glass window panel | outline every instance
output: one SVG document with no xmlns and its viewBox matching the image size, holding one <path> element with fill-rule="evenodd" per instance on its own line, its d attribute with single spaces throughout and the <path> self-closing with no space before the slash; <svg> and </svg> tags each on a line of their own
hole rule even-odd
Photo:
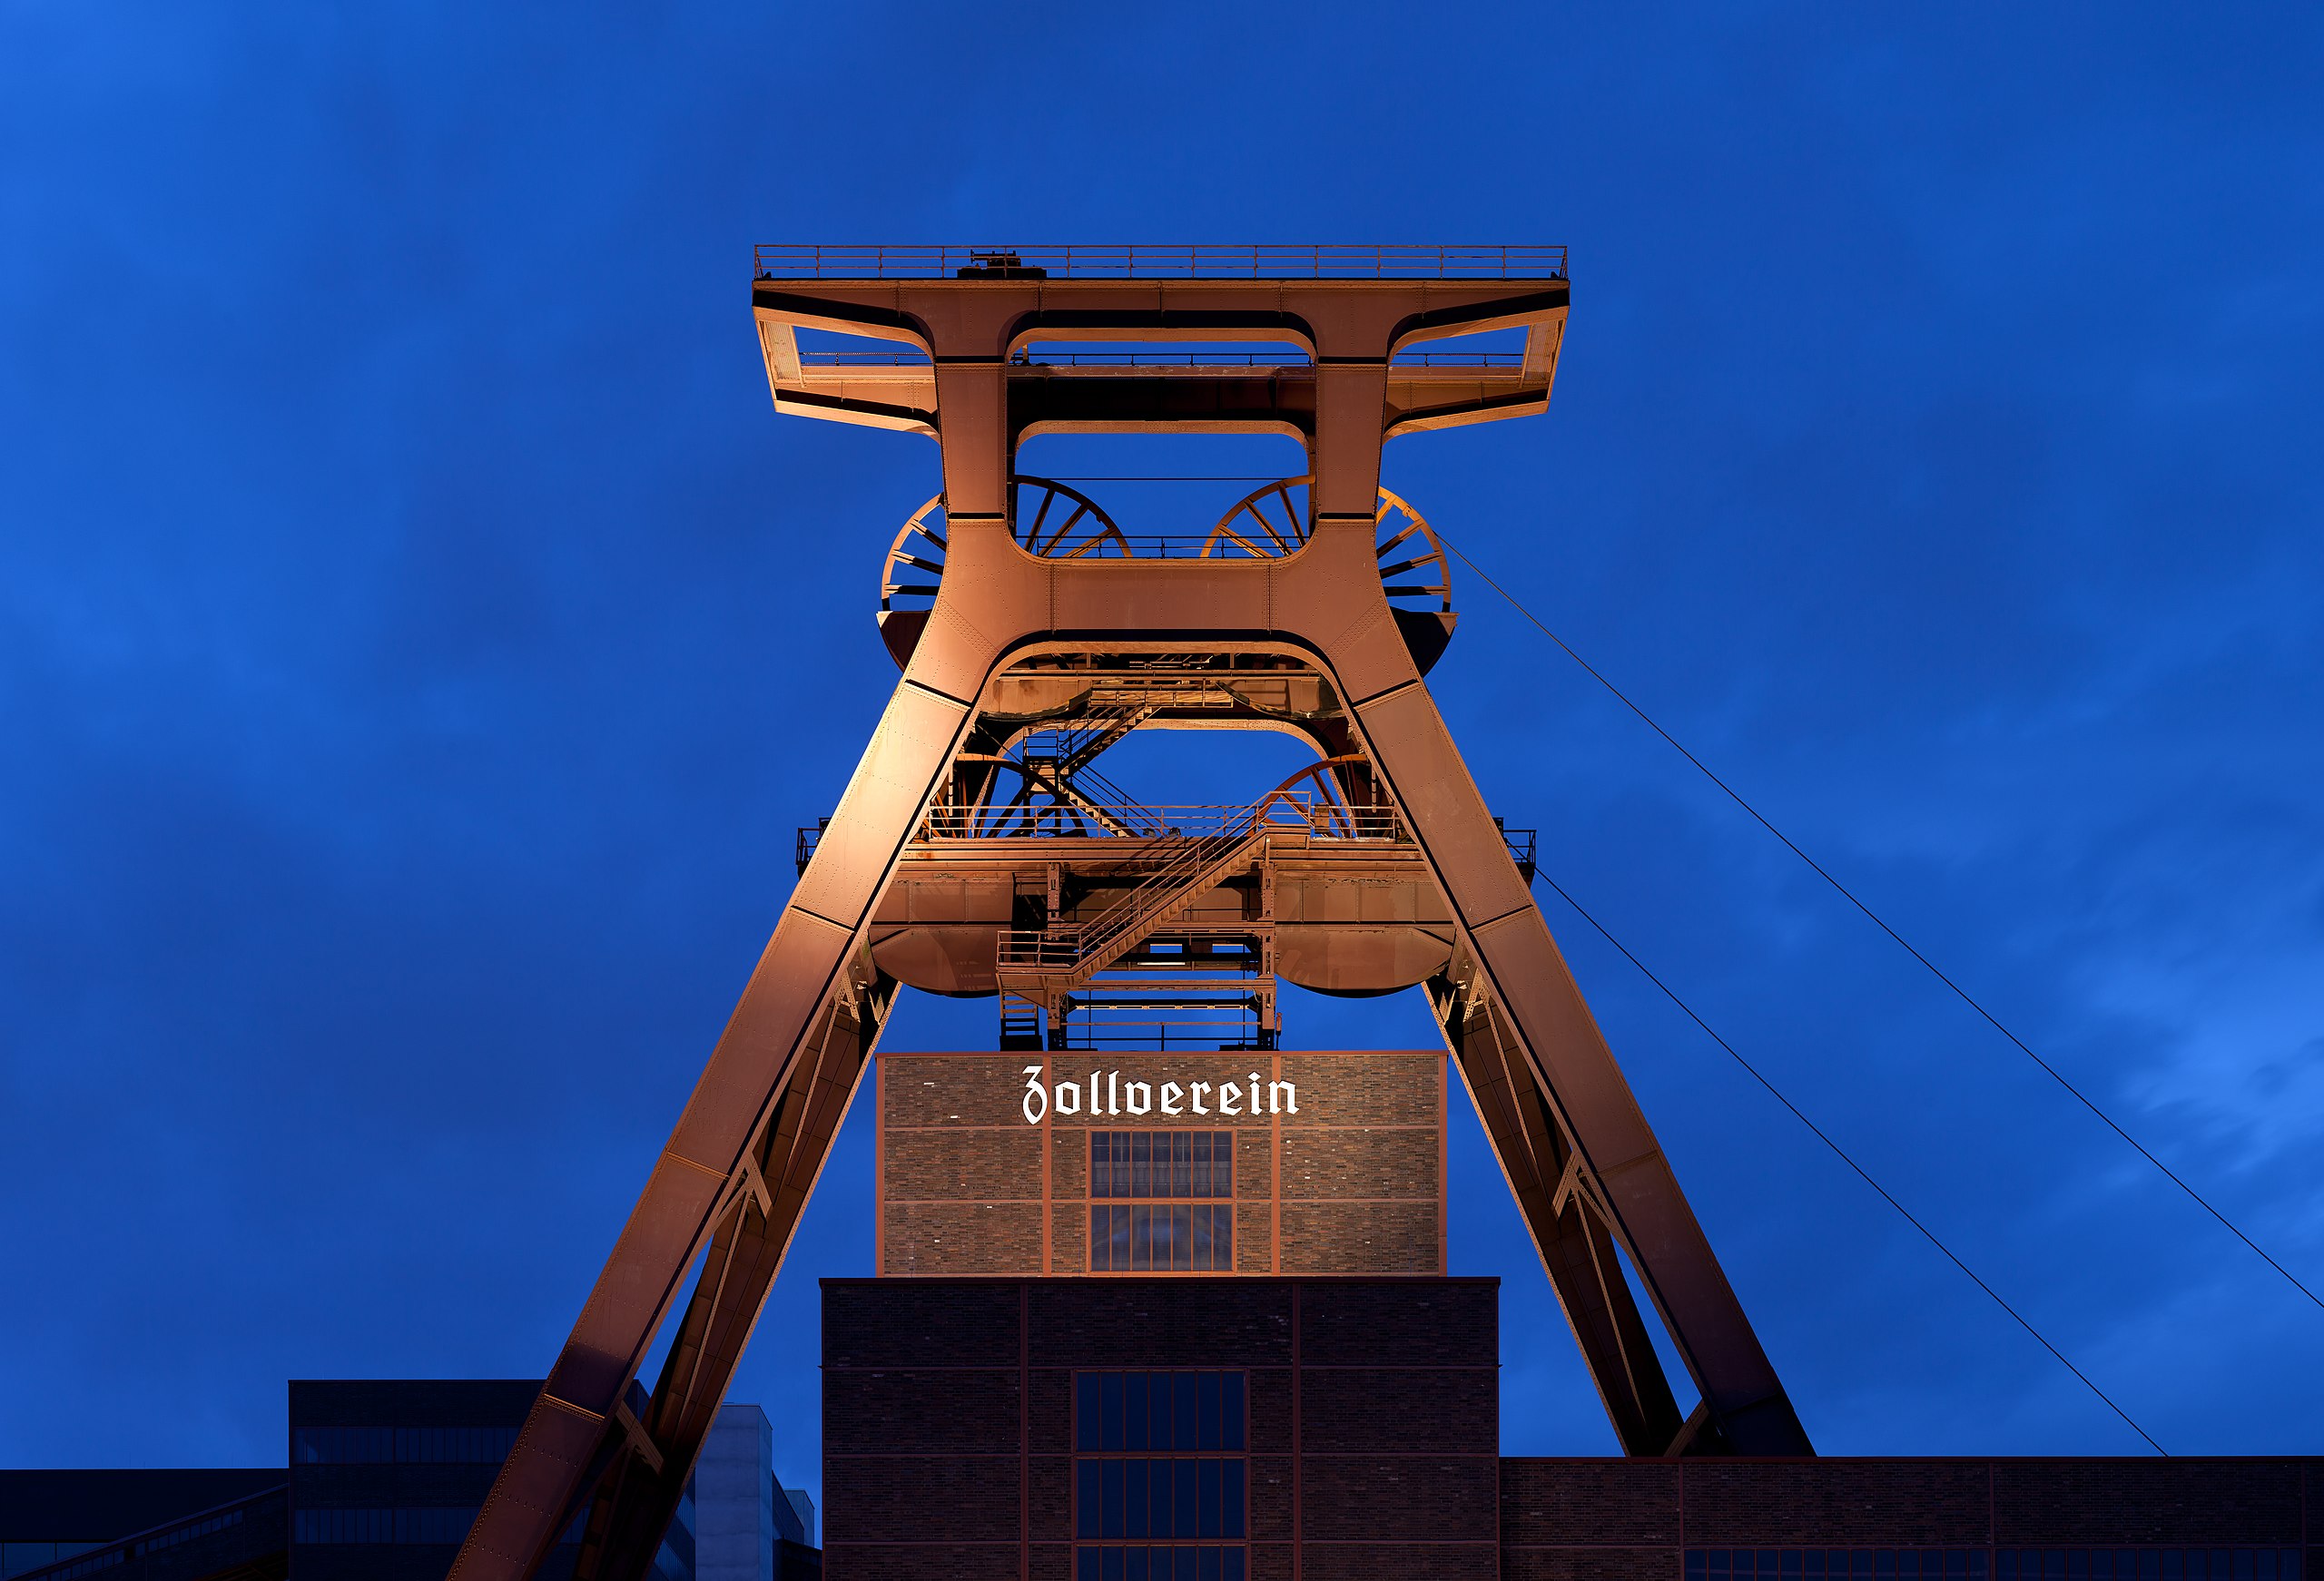
<svg viewBox="0 0 2324 1581">
<path fill-rule="evenodd" d="M 1222 1427 L 1222 1448 L 1239 1450 L 1246 1448 L 1246 1376 L 1238 1371 L 1221 1373 L 1220 1380 Z"/>
<path fill-rule="evenodd" d="M 1173 1223 L 1173 1256 L 1171 1265 L 1175 1271 L 1190 1272 L 1195 1268 L 1190 1218 L 1193 1209 L 1182 1205 L 1171 1210 Z"/>
<path fill-rule="evenodd" d="M 2240 1548 L 2234 1551 L 2232 1559 L 2234 1581 L 2254 1581 L 2254 1552 L 2249 1548 Z"/>
<path fill-rule="evenodd" d="M 1246 1551 L 1240 1547 L 1229 1547 L 1222 1551 L 1222 1581 L 1245 1581 L 1246 1568 Z"/>
<path fill-rule="evenodd" d="M 1701 1550 L 1689 1550 L 1685 1559 L 1685 1574 L 1688 1581 L 1707 1581 L 1706 1553 Z"/>
<path fill-rule="evenodd" d="M 1215 1538 L 1222 1535 L 1220 1505 L 1221 1463 L 1216 1459 L 1206 1458 L 1196 1462 L 1198 1468 L 1199 1526 L 1197 1536 Z"/>
<path fill-rule="evenodd" d="M 1846 1549 L 1831 1549 L 1827 1552 L 1827 1575 L 1837 1581 L 1844 1581 L 1850 1574 L 1850 1555 Z"/>
<path fill-rule="evenodd" d="M 2097 1549 L 2092 1551 L 2090 1557 L 2090 1574 L 2093 1581 L 2113 1581 L 2112 1551 L 2108 1549 Z"/>
<path fill-rule="evenodd" d="M 1163 1450 L 1174 1448 L 1171 1373 L 1156 1372 L 1148 1375 L 1150 1389 L 1149 1422 L 1153 1448 Z"/>
<path fill-rule="evenodd" d="M 2302 1555 L 2297 1548 L 2284 1548 L 2280 1551 L 2280 1581 L 2301 1581 Z"/>
<path fill-rule="evenodd" d="M 1204 1547 L 1197 1550 L 1197 1581 L 1220 1581 L 1220 1550 L 1216 1547 Z"/>
<path fill-rule="evenodd" d="M 1183 1197 L 1194 1194 L 1191 1176 L 1192 1134 L 1186 1133 L 1177 1133 L 1172 1139 L 1172 1172 L 1170 1195 Z"/>
<path fill-rule="evenodd" d="M 1123 1487 L 1124 1463 L 1119 1460 L 1100 1461 L 1102 1509 L 1101 1519 L 1101 1536 L 1118 1538 L 1123 1533 Z"/>
<path fill-rule="evenodd" d="M 1175 1581 L 1196 1581 L 1196 1553 L 1192 1547 L 1180 1547 L 1173 1551 Z"/>
<path fill-rule="evenodd" d="M 2066 1570 L 2067 1581 L 2086 1581 L 2090 1575 L 2089 1554 L 2087 1550 L 2078 1549 L 2069 1549 L 2066 1555 Z"/>
<path fill-rule="evenodd" d="M 1148 1550 L 1143 1547 L 1135 1547 L 1128 1550 L 1125 1558 L 1125 1581 L 1149 1581 L 1147 1560 Z"/>
<path fill-rule="evenodd" d="M 1213 1174 L 1213 1138 L 1210 1133 L 1196 1133 L 1190 1137 L 1194 1160 L 1190 1194 L 1196 1197 L 1206 1197 L 1214 1194 L 1211 1188 Z"/>
<path fill-rule="evenodd" d="M 1778 1556 L 1777 1551 L 1771 1548 L 1756 1550 L 1756 1573 L 1761 1581 L 1768 1581 L 1777 1575 Z"/>
<path fill-rule="evenodd" d="M 1077 1551 L 1076 1581 L 1099 1581 L 1099 1553 L 1097 1548 L 1085 1547 Z"/>
<path fill-rule="evenodd" d="M 2137 1572 L 2140 1581 L 2160 1581 L 2161 1555 L 2158 1550 L 2150 1548 L 2138 1551 Z"/>
<path fill-rule="evenodd" d="M 1245 1536 L 1245 1462 L 1237 1458 L 1219 1461 L 1221 1480 L 1221 1536 L 1238 1538 Z"/>
<path fill-rule="evenodd" d="M 1076 1535 L 1081 1538 L 1101 1537 L 1100 1525 L 1101 1503 L 1099 1461 L 1086 1458 L 1077 1464 L 1077 1508 Z"/>
<path fill-rule="evenodd" d="M 1196 1477 L 1198 1462 L 1191 1459 L 1180 1459 L 1171 1463 L 1175 1470 L 1174 1507 L 1174 1532 L 1181 1537 L 1191 1537 L 1198 1534 Z"/>
<path fill-rule="evenodd" d="M 1132 1195 L 1142 1198 L 1156 1194 L 1151 1188 L 1151 1164 L 1150 1154 L 1152 1133 L 1131 1133 Z"/>
<path fill-rule="evenodd" d="M 1710 1576 L 1714 1577 L 1726 1577 L 1731 1574 L 1729 1557 L 1727 1550 L 1718 1549 L 1705 1552 Z"/>
<path fill-rule="evenodd" d="M 2221 1548 L 2211 1550 L 2210 1576 L 2211 1581 L 2223 1581 L 2230 1576 L 2232 1561 L 2230 1550 Z"/>
<path fill-rule="evenodd" d="M 1132 1267 L 1133 1226 L 1130 1209 L 1123 1205 L 1111 1208 L 1109 1268 L 1116 1272 L 1129 1272 Z"/>
<path fill-rule="evenodd" d="M 1125 1424 L 1125 1448 L 1133 1450 L 1145 1450 L 1151 1447 L 1148 1422 L 1149 1395 L 1143 1374 L 1137 1372 L 1125 1373 L 1124 1392 Z"/>
<path fill-rule="evenodd" d="M 1196 1376 L 1190 1372 L 1180 1371 L 1172 1375 L 1174 1390 L 1174 1428 L 1175 1448 L 1183 1452 L 1197 1448 L 1197 1410 Z"/>
<path fill-rule="evenodd" d="M 1094 1198 L 1108 1196 L 1111 1193 L 1110 1144 L 1108 1133 L 1093 1131 L 1090 1134 L 1090 1195 Z"/>
<path fill-rule="evenodd" d="M 2041 1556 L 2042 1574 L 2051 1581 L 2064 1581 L 2066 1559 L 2065 1550 L 2051 1549 Z"/>
<path fill-rule="evenodd" d="M 1125 1536 L 1138 1538 L 1167 1535 L 1164 1531 L 1152 1530 L 1149 1526 L 1151 1468 L 1158 1462 L 1138 1459 L 1126 1462 L 1125 1479 Z"/>
<path fill-rule="evenodd" d="M 1090 1266 L 1093 1272 L 1110 1272 L 1110 1234 L 1109 1208 L 1094 1205 L 1089 1210 L 1089 1244 Z"/>
<path fill-rule="evenodd" d="M 1122 1581 L 1122 1550 L 1117 1547 L 1101 1549 L 1101 1581 Z"/>
<path fill-rule="evenodd" d="M 1117 1268 L 1126 1266 L 1133 1271 L 1149 1271 L 1152 1267 L 1150 1236 L 1150 1210 L 1142 1205 L 1123 1210 L 1130 1226 L 1128 1233 L 1129 1250 L 1126 1263 L 1118 1263 Z"/>
<path fill-rule="evenodd" d="M 2278 1581 L 2278 1566 L 2276 1551 L 2270 1548 L 2257 1550 L 2255 1556 L 2256 1571 L 2256 1581 Z"/>
<path fill-rule="evenodd" d="M 1101 1446 L 1108 1450 L 1119 1450 L 1123 1446 L 1122 1414 L 1123 1375 L 1117 1371 L 1099 1374 L 1101 1383 Z"/>
<path fill-rule="evenodd" d="M 2171 1547 L 2158 1551 L 2161 1581 L 2183 1581 L 2183 1552 Z"/>
<path fill-rule="evenodd" d="M 1213 1268 L 1211 1240 L 1211 1210 L 1206 1206 L 1198 1206 L 1192 1209 L 1179 1209 L 1180 1213 L 1190 1213 L 1191 1234 L 1188 1244 L 1190 1266 L 1198 1272 Z"/>
<path fill-rule="evenodd" d="M 1220 1429 L 1220 1375 L 1214 1370 L 1196 1374 L 1199 1419 L 1196 1448 L 1212 1451 L 1221 1447 Z"/>
<path fill-rule="evenodd" d="M 1779 1573 L 1781 1576 L 1795 1581 L 1803 1575 L 1804 1556 L 1801 1550 L 1787 1548 L 1781 1552 L 1779 1558 Z"/>
<path fill-rule="evenodd" d="M 1949 1552 L 1945 1557 L 1945 1573 L 1949 1581 L 1965 1581 L 1967 1571 L 1967 1555 L 1965 1551 L 1956 1549 Z"/>
</svg>

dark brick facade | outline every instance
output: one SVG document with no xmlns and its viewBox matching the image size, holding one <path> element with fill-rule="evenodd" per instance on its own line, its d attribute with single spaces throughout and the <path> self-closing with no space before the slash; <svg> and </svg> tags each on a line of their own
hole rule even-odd
<svg viewBox="0 0 2324 1581">
<path fill-rule="evenodd" d="M 2324 1581 L 2323 1461 L 2309 1459 L 1835 1459 L 1773 1461 L 1500 1458 L 1496 1281 L 1444 1276 L 1444 1061 L 1434 1053 L 884 1055 L 879 1067 L 879 1272 L 916 1276 L 823 1283 L 826 1566 L 832 1581 L 1077 1581 L 1076 1372 L 1232 1369 L 1247 1377 L 1247 1581 Z M 1090 1128 L 1232 1132 L 1236 1264 L 1232 1275 L 1088 1274 Z M 1299 1112 L 1168 1116 L 1128 1112 L 1127 1083 L 1295 1084 Z M 1025 1115 L 1027 1065 L 1077 1088 L 1069 1114 Z"/>
<path fill-rule="evenodd" d="M 1249 1380 L 1249 1552 L 1252 1581 L 1376 1581 L 1381 1572 L 1491 1581 L 1499 1559 L 1497 1281 L 1441 1278 L 1296 1280 L 1256 1277 L 1196 1279 L 825 1281 L 823 1290 L 825 1556 L 832 1581 L 892 1581 L 937 1574 L 1008 1581 L 1062 1581 L 1073 1572 L 1073 1374 L 1079 1370 L 1194 1367 L 1244 1370 Z"/>
<path fill-rule="evenodd" d="M 1088 1272 L 1088 1130 L 1092 1128 L 1233 1132 L 1236 1274 L 1434 1274 L 1444 1272 L 1444 1056 L 1427 1052 L 1218 1054 L 1127 1051 L 1098 1054 L 883 1054 L 877 1061 L 879 1122 L 878 1272 L 892 1275 L 1065 1275 Z M 1286 1081 L 1295 1092 L 1296 1114 L 1270 1105 L 1266 1114 L 1130 1114 L 1125 1085 L 1142 1081 L 1155 1094 L 1164 1082 L 1234 1088 L 1245 1105 L 1254 1078 L 1267 1099 Z M 1026 1120 L 1026 1066 L 1039 1065 L 1045 1087 L 1073 1084 L 1079 1109 L 1069 1115 L 1049 1105 L 1037 1124 Z M 1098 1080 L 1093 1115 L 1087 1080 Z"/>
<path fill-rule="evenodd" d="M 2089 1576 L 2087 1550 L 2158 1547 L 2230 1551 L 2233 1574 L 2249 1574 L 2248 1548 L 2275 1549 L 2274 1560 L 2324 1537 L 2315 1504 L 2324 1494 L 2324 1458 L 2048 1458 L 1653 1461 L 1511 1458 L 1501 1462 L 1501 1527 L 1507 1581 L 1677 1581 L 1684 1551 L 1699 1549 L 1935 1548 L 2066 1550 L 2067 1575 Z M 2324 1573 L 2324 1546 L 2306 1547 L 2306 1581 Z"/>
</svg>

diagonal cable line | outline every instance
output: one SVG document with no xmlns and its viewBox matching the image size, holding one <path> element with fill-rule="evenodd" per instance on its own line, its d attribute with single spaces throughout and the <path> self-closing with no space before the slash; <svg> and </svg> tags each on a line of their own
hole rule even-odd
<svg viewBox="0 0 2324 1581">
<path fill-rule="evenodd" d="M 1740 1053 L 1547 873 L 1537 869 L 1537 876 L 1817 1139 L 2128 1426 L 2159 1455 L 2169 1458 L 2168 1452 L 2110 1396 L 1953 1251 Z"/>
<path fill-rule="evenodd" d="M 2109 1115 L 1850 889 L 1794 841 L 1562 639 L 1440 532 L 1437 540 L 1563 653 L 1801 861 L 2120 1138 L 2311 1302 L 2324 1310 L 2324 1300 Z"/>
</svg>

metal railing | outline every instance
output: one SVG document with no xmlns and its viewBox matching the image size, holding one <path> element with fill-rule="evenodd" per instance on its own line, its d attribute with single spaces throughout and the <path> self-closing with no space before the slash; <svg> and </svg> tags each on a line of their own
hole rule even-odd
<svg viewBox="0 0 2324 1581">
<path fill-rule="evenodd" d="M 1313 361 L 1305 352 L 1212 353 L 1083 352 L 1035 354 L 1014 359 L 1012 366 L 1024 367 L 1309 368 Z M 893 351 L 802 350 L 798 356 L 803 368 L 933 368 L 932 359 L 924 352 L 911 349 Z M 1399 352 L 1391 362 L 1392 368 L 1521 368 L 1525 360 L 1522 352 Z"/>
<path fill-rule="evenodd" d="M 776 244 L 754 248 L 754 277 L 759 280 L 1025 279 L 1247 279 L 1283 280 L 1438 279 L 1567 279 L 1568 251 L 1565 246 L 1528 244 L 1041 244 L 1014 247 L 933 244 Z"/>
<path fill-rule="evenodd" d="M 1125 827 L 1154 830 L 1153 839 L 1164 841 L 1204 839 L 1252 828 L 1255 820 L 1273 831 L 1305 833 L 1311 840 L 1402 840 L 1404 837 L 1402 821 L 1391 808 L 1351 808 L 1315 798 L 1306 792 L 1285 792 L 1264 804 L 1256 814 L 1249 804 L 1187 804 L 1153 806 L 1132 803 L 1091 802 L 1092 809 Z M 919 837 L 924 840 L 968 840 L 1060 837 L 1053 826 L 1012 832 L 1029 817 L 1072 816 L 1075 809 L 1062 804 L 1035 808 L 931 808 Z M 1087 813 L 1089 838 L 1120 840 Z M 811 830 L 802 829 L 801 840 L 811 849 Z"/>
</svg>

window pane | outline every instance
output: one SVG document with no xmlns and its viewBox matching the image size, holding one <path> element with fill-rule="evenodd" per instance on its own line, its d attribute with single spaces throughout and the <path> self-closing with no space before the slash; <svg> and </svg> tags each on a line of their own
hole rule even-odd
<svg viewBox="0 0 2324 1581">
<path fill-rule="evenodd" d="M 1245 1581 L 1246 1570 L 1246 1551 L 1240 1547 L 1228 1547 L 1222 1552 L 1222 1581 Z"/>
<path fill-rule="evenodd" d="M 1206 1458 L 1195 1463 L 1198 1466 L 1199 1522 L 1199 1536 L 1206 1537 L 1220 1537 L 1220 1461 Z"/>
<path fill-rule="evenodd" d="M 1125 1557 L 1125 1581 L 1149 1581 L 1147 1560 L 1148 1551 L 1143 1547 L 1134 1547 L 1128 1551 Z"/>
<path fill-rule="evenodd" d="M 1077 1371 L 1074 1375 L 1074 1448 L 1105 1448 L 1097 1438 L 1097 1411 L 1100 1410 L 1097 1399 L 1097 1374 L 1093 1371 Z"/>
<path fill-rule="evenodd" d="M 1133 1268 L 1132 1249 L 1134 1232 L 1130 1209 L 1123 1205 L 1111 1208 L 1109 1268 L 1117 1272 L 1129 1271 Z"/>
<path fill-rule="evenodd" d="M 1221 1536 L 1238 1538 L 1245 1536 L 1245 1462 L 1238 1458 L 1221 1460 Z"/>
<path fill-rule="evenodd" d="M 1238 1371 L 1222 1373 L 1221 1381 L 1222 1448 L 1239 1450 L 1246 1448 L 1246 1376 Z"/>
<path fill-rule="evenodd" d="M 1174 1393 L 1174 1448 L 1182 1452 L 1197 1448 L 1197 1413 L 1196 1375 L 1191 1372 L 1181 1371 L 1172 1375 Z"/>
<path fill-rule="evenodd" d="M 1137 1206 L 1124 1210 L 1129 1223 L 1129 1252 L 1126 1265 L 1133 1271 L 1150 1271 L 1152 1264 L 1150 1235 L 1150 1208 Z"/>
<path fill-rule="evenodd" d="M 1174 1447 L 1172 1413 L 1171 1374 L 1164 1371 L 1148 1374 L 1150 1404 L 1149 1425 L 1153 1449 L 1168 1450 Z"/>
<path fill-rule="evenodd" d="M 1123 1377 L 1119 1372 L 1101 1373 L 1101 1444 L 1105 1449 L 1117 1450 L 1122 1448 L 1122 1408 Z"/>
<path fill-rule="evenodd" d="M 1178 1132 L 1172 1138 L 1172 1171 L 1170 1190 L 1167 1194 L 1182 1197 L 1193 1194 L 1191 1178 L 1192 1134 Z"/>
<path fill-rule="evenodd" d="M 1121 1536 L 1145 1539 L 1148 1535 L 1148 1462 L 1141 1458 L 1125 1462 L 1124 1522 Z"/>
<path fill-rule="evenodd" d="M 1220 1581 L 1219 1551 L 1216 1547 L 1204 1547 L 1197 1550 L 1197 1581 Z"/>
<path fill-rule="evenodd" d="M 1098 1526 L 1101 1507 L 1099 1461 L 1083 1459 L 1077 1466 L 1077 1510 L 1076 1535 L 1082 1537 L 1095 1537 L 1102 1535 Z"/>
<path fill-rule="evenodd" d="M 1214 1267 L 1211 1240 L 1211 1209 L 1206 1205 L 1177 1211 L 1183 1213 L 1189 1213 L 1191 1232 L 1188 1243 L 1190 1265 L 1195 1271 L 1206 1271 Z"/>
<path fill-rule="evenodd" d="M 1214 1246 L 1217 1260 L 1216 1266 L 1222 1271 L 1232 1272 L 1235 1266 L 1234 1255 L 1233 1209 L 1230 1205 L 1214 1208 Z"/>
<path fill-rule="evenodd" d="M 1174 1509 L 1174 1534 L 1181 1537 L 1191 1537 L 1198 1534 L 1197 1512 L 1196 1469 L 1199 1462 L 1188 1458 L 1172 1462 L 1175 1470 Z"/>
<path fill-rule="evenodd" d="M 1149 1394 L 1143 1373 L 1132 1372 L 1125 1374 L 1124 1395 L 1125 1417 L 1125 1448 L 1133 1450 L 1145 1450 L 1151 1447 L 1148 1422 Z"/>
<path fill-rule="evenodd" d="M 1108 1547 L 1101 1550 L 1101 1564 L 1100 1568 L 1101 1581 L 1121 1581 L 1122 1572 L 1122 1550 L 1118 1547 Z"/>
<path fill-rule="evenodd" d="M 1173 1507 L 1175 1493 L 1171 1461 L 1158 1459 L 1150 1462 L 1149 1480 L 1152 1535 L 1157 1537 L 1174 1537 Z"/>
<path fill-rule="evenodd" d="M 1175 1581 L 1196 1581 L 1196 1553 L 1192 1547 L 1181 1547 L 1173 1551 Z"/>
<path fill-rule="evenodd" d="M 1209 1196 L 1212 1175 L 1213 1144 L 1212 1134 L 1208 1133 L 1195 1133 L 1190 1138 L 1193 1154 L 1193 1165 L 1189 1194 L 1197 1198 Z"/>
<path fill-rule="evenodd" d="M 1219 1374 L 1214 1370 L 1197 1373 L 1199 1421 L 1196 1448 L 1213 1450 L 1220 1448 L 1219 1408 Z"/>
<path fill-rule="evenodd" d="M 1117 1460 L 1100 1461 L 1102 1498 L 1101 1535 L 1109 1537 L 1120 1537 L 1123 1527 L 1123 1462 Z"/>
<path fill-rule="evenodd" d="M 1094 1131 L 1090 1134 L 1090 1195 L 1095 1198 L 1111 1195 L 1111 1178 L 1109 1136 L 1108 1133 Z"/>
<path fill-rule="evenodd" d="M 1090 1210 L 1089 1249 L 1091 1270 L 1098 1272 L 1110 1271 L 1110 1210 L 1104 1206 L 1093 1205 Z"/>
<path fill-rule="evenodd" d="M 1190 1219 L 1193 1209 L 1182 1205 L 1170 1210 L 1173 1223 L 1173 1253 L 1170 1266 L 1176 1271 L 1190 1272 L 1195 1268 Z"/>
<path fill-rule="evenodd" d="M 1152 1133 L 1131 1133 L 1132 1195 L 1142 1198 L 1156 1194 L 1151 1188 L 1150 1148 L 1153 1138 Z"/>
</svg>

